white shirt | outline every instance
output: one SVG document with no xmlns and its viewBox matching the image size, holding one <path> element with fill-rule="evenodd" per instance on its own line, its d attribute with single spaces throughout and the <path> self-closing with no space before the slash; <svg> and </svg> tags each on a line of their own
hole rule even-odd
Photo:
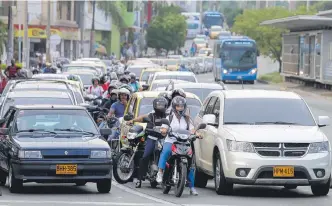
<svg viewBox="0 0 332 206">
<path fill-rule="evenodd" d="M 170 127 L 172 128 L 172 132 L 176 132 L 180 130 L 187 130 L 187 123 L 185 117 L 182 116 L 180 120 L 177 118 L 175 114 L 172 114 L 173 116 L 172 122 L 170 122 Z M 172 143 L 174 143 L 176 140 L 177 139 L 167 136 L 165 140 L 165 142 Z M 195 129 L 194 128 L 194 127 L 190 121 L 189 123 L 189 130 Z M 169 120 L 171 118 L 169 118 L 170 116 L 165 117 Z"/>
<path fill-rule="evenodd" d="M 89 94 L 92 94 L 98 96 L 98 97 L 103 95 L 103 91 L 104 92 L 102 87 L 98 85 L 97 87 L 91 86 L 88 91 Z"/>
</svg>

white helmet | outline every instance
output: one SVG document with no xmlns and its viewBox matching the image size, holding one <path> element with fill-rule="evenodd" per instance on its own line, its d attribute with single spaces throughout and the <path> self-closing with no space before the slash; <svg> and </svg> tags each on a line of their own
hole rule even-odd
<svg viewBox="0 0 332 206">
<path fill-rule="evenodd" d="M 122 94 L 126 94 L 127 96 L 127 100 L 131 99 L 130 98 L 130 91 L 129 90 L 125 88 L 120 88 L 122 89 L 119 89 L 116 91 L 118 95 L 118 99 L 120 100 L 120 95 Z"/>
</svg>

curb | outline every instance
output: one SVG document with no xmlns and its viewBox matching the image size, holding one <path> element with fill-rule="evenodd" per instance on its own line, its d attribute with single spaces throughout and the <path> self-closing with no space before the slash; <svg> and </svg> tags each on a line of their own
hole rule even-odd
<svg viewBox="0 0 332 206">
<path fill-rule="evenodd" d="M 271 84 L 267 81 L 258 79 L 256 80 L 258 83 L 265 84 Z"/>
</svg>

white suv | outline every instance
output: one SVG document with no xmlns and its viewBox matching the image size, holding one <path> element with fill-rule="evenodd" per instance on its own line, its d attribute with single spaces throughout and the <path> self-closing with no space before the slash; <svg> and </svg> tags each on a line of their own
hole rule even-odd
<svg viewBox="0 0 332 206">
<path fill-rule="evenodd" d="M 303 99 L 296 93 L 281 91 L 245 90 L 226 90 L 212 92 L 205 100 L 199 114 L 195 120 L 195 125 L 206 122 L 207 128 L 199 131 L 203 136 L 202 140 L 194 143 L 197 172 L 195 182 L 198 187 L 205 187 L 208 179 L 215 178 L 215 189 L 218 194 L 228 194 L 232 192 L 233 184 L 262 185 L 268 185 L 283 186 L 288 189 L 294 189 L 298 186 L 310 185 L 314 195 L 319 196 L 328 194 L 330 186 L 331 164 L 331 149 L 329 141 L 320 128 L 329 124 L 329 116 L 319 116 L 317 124 L 314 119 L 312 113 Z"/>
</svg>

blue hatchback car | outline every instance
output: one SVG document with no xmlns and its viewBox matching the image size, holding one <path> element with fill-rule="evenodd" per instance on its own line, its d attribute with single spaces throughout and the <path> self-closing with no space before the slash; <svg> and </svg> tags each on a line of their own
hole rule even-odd
<svg viewBox="0 0 332 206">
<path fill-rule="evenodd" d="M 8 176 L 9 189 L 11 193 L 22 192 L 24 182 L 51 183 L 75 183 L 78 185 L 84 185 L 88 182 L 93 182 L 97 184 L 97 188 L 100 193 L 107 193 L 111 190 L 112 176 L 112 164 L 111 151 L 109 146 L 102 136 L 106 136 L 111 133 L 110 129 L 99 129 L 90 115 L 84 107 L 77 106 L 47 105 L 33 105 L 29 106 L 12 106 L 0 121 L 0 183 L 5 184 Z"/>
</svg>

